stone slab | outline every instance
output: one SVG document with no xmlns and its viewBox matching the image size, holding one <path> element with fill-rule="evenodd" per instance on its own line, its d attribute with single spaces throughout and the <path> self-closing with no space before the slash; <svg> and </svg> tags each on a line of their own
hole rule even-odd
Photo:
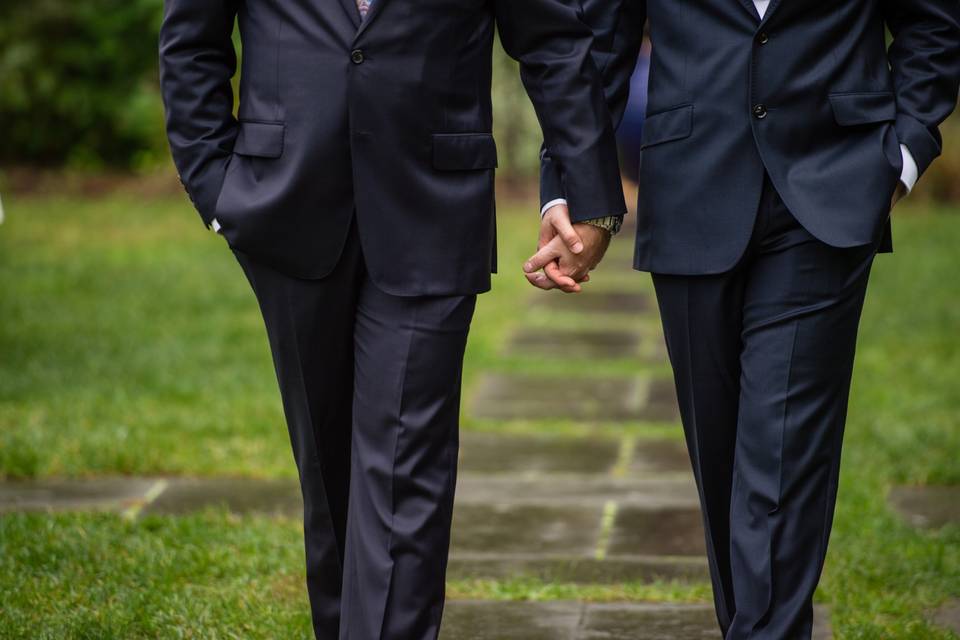
<svg viewBox="0 0 960 640">
<path fill-rule="evenodd" d="M 447 606 L 440 636 L 442 640 L 511 640 L 515 639 L 588 640 L 719 640 L 721 634 L 712 606 L 708 604 L 613 603 L 546 602 L 450 601 Z M 832 637 L 827 611 L 821 607 L 815 607 L 814 640 L 828 640 Z"/>
<path fill-rule="evenodd" d="M 607 378 L 559 379 L 539 376 L 504 374 L 486 374 L 480 380 L 471 405 L 472 415 L 481 419 L 509 420 L 553 419 L 577 421 L 617 421 L 640 420 L 651 414 L 645 405 L 646 387 L 639 378 Z M 657 420 L 664 411 L 659 406 L 653 409 Z M 574 387 L 577 393 L 565 392 Z"/>
<path fill-rule="evenodd" d="M 650 640 L 696 640 L 701 639 L 718 640 L 721 634 L 712 606 L 696 604 L 596 604 L 587 608 L 577 640 L 638 640 L 642 638 Z"/>
<path fill-rule="evenodd" d="M 935 625 L 951 631 L 956 634 L 960 635 L 960 598 L 951 598 L 933 612 L 930 617 L 931 622 Z"/>
<path fill-rule="evenodd" d="M 518 356 L 563 359 L 603 359 L 636 358 L 640 357 L 641 337 L 637 332 L 613 330 L 562 330 L 539 328 L 525 328 L 517 331 L 509 338 L 503 353 L 508 356 Z"/>
<path fill-rule="evenodd" d="M 539 295 L 535 298 L 537 305 L 556 313 L 598 314 L 615 315 L 637 315 L 656 311 L 656 306 L 652 294 L 643 292 L 600 291 L 588 288 L 583 293 L 572 295 L 554 291 L 544 295 Z"/>
<path fill-rule="evenodd" d="M 895 510 L 915 527 L 927 529 L 936 529 L 948 525 L 960 525 L 960 486 L 907 486 L 893 488 L 890 493 L 889 499 Z"/>
<path fill-rule="evenodd" d="M 582 625 L 582 630 L 576 640 L 687 640 L 706 639 L 717 640 L 722 637 L 712 605 L 688 604 L 661 604 L 657 603 L 605 604 L 599 603 L 587 606 Z M 813 640 L 829 640 L 832 636 L 827 609 L 815 606 Z"/>
<path fill-rule="evenodd" d="M 0 512 L 23 511 L 71 511 L 75 510 L 122 511 L 142 501 L 158 480 L 147 478 L 111 477 L 88 479 L 57 479 L 34 481 L 15 481 L 0 483 Z"/>
<path fill-rule="evenodd" d="M 680 414 L 675 385 L 672 379 L 657 378 L 651 381 L 648 386 L 648 392 L 643 413 L 643 420 L 661 422 L 680 422 Z"/>
<path fill-rule="evenodd" d="M 181 514 L 212 507 L 223 507 L 235 513 L 257 513 L 298 516 L 303 508 L 296 479 L 215 478 L 104 478 L 64 481 L 14 482 L 0 483 L 0 511 L 73 510 L 122 510 L 139 505 L 144 513 Z M 557 459 L 535 453 L 532 466 L 518 472 L 493 473 L 462 471 L 458 479 L 457 502 L 466 505 L 487 505 L 494 509 L 504 506 L 548 506 L 552 508 L 598 509 L 612 499 L 620 504 L 646 508 L 696 506 L 697 497 L 690 473 L 663 473 L 633 476 L 615 476 L 609 472 L 616 455 L 612 441 L 605 441 L 609 446 L 598 453 L 599 463 L 576 462 L 564 454 Z M 591 449 L 574 439 L 584 452 Z M 559 467 L 576 470 L 556 472 Z"/>
<path fill-rule="evenodd" d="M 214 507 L 223 507 L 236 514 L 258 513 L 286 516 L 299 516 L 302 512 L 302 500 L 297 480 L 264 480 L 240 478 L 175 478 L 169 480 L 169 486 L 159 497 L 144 508 L 143 513 L 177 515 Z"/>
<path fill-rule="evenodd" d="M 658 363 L 669 364 L 669 356 L 664 336 L 659 329 L 649 331 L 642 340 L 642 361 L 646 363 Z"/>
<path fill-rule="evenodd" d="M 696 507 L 680 509 L 662 509 L 656 510 L 628 507 L 618 509 L 608 549 L 609 554 L 635 554 L 669 556 L 702 556 L 706 554 L 704 534 L 700 512 Z"/>
<path fill-rule="evenodd" d="M 453 552 L 510 554 L 515 553 L 551 553 L 578 556 L 591 556 L 595 550 L 600 530 L 602 505 L 590 506 L 549 506 L 482 504 L 465 504 L 461 502 L 455 506 L 453 522 L 452 545 Z"/>
<path fill-rule="evenodd" d="M 641 439 L 636 442 L 630 468 L 630 472 L 635 475 L 674 473 L 688 475 L 692 478 L 692 468 L 685 442 L 681 440 L 667 440 Z"/>
<path fill-rule="evenodd" d="M 692 473 L 639 477 L 623 477 L 608 475 L 548 475 L 542 476 L 514 475 L 492 476 L 484 474 L 462 473 L 458 479 L 457 502 L 463 505 L 493 505 L 573 507 L 594 507 L 614 502 L 621 506 L 647 510 L 674 509 L 696 510 L 699 504 Z"/>
<path fill-rule="evenodd" d="M 663 558 L 655 556 L 607 556 L 603 558 L 565 556 L 553 554 L 520 554 L 464 553 L 454 551 L 450 559 L 448 569 L 448 580 L 507 580 L 531 578 L 550 583 L 599 584 L 618 584 L 626 582 L 643 583 L 657 580 L 704 583 L 710 581 L 706 558 L 684 557 Z"/>
<path fill-rule="evenodd" d="M 581 612 L 581 604 L 543 602 L 539 603 L 474 601 L 449 601 L 445 608 L 440 636 L 440 640 L 575 640 Z"/>
<path fill-rule="evenodd" d="M 499 473 L 604 473 L 610 470 L 617 461 L 619 443 L 611 439 L 508 435 L 493 433 L 461 432 L 460 472 Z"/>
</svg>

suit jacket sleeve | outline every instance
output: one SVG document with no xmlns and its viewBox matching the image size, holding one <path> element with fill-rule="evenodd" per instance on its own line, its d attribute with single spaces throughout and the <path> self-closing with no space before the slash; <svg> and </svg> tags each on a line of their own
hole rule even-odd
<svg viewBox="0 0 960 640">
<path fill-rule="evenodd" d="M 898 114 L 896 128 L 900 142 L 906 145 L 914 159 L 921 174 L 941 152 L 942 140 L 938 127 L 956 107 L 960 85 L 960 3 L 956 0 L 886 0 L 883 5 L 886 22 L 893 36 L 888 55 L 893 74 Z"/>
<path fill-rule="evenodd" d="M 578 0 L 493 0 L 501 42 L 506 52 L 520 63 L 521 77 L 537 112 L 547 147 L 555 164 L 569 204 L 572 220 L 577 221 L 608 215 L 621 215 L 626 209 L 624 201 L 612 124 L 604 99 L 601 79 L 590 53 L 593 33 L 580 19 Z"/>
<path fill-rule="evenodd" d="M 160 32 L 160 73 L 161 91 L 166 110 L 167 133 L 173 157 L 185 189 L 206 224 L 210 224 L 237 133 L 237 123 L 233 116 L 233 91 L 230 81 L 236 70 L 237 60 L 231 37 L 237 12 L 237 0 L 165 0 L 164 16 Z"/>
<path fill-rule="evenodd" d="M 591 52 L 595 66 L 600 70 L 607 104 L 612 117 L 614 127 L 618 127 L 623 117 L 629 94 L 630 81 L 635 68 L 643 36 L 643 31 L 646 18 L 646 0 L 582 0 L 583 18 L 593 32 L 594 40 Z M 541 206 L 554 200 L 567 197 L 564 181 L 555 158 L 555 151 L 547 142 L 541 153 Z"/>
</svg>

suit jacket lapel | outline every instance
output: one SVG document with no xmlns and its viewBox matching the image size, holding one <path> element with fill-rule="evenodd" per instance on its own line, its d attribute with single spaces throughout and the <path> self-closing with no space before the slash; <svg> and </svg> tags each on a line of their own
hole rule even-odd
<svg viewBox="0 0 960 640">
<path fill-rule="evenodd" d="M 386 4 L 390 0 L 373 0 L 372 4 L 366 16 L 360 25 L 357 34 L 357 38 L 368 29 L 371 22 L 377 18 L 382 9 L 382 6 Z M 354 2 L 354 0 L 345 0 L 343 1 Z M 360 12 L 357 10 L 358 16 Z"/>
<path fill-rule="evenodd" d="M 768 22 L 772 15 L 776 10 L 780 4 L 780 0 L 771 0 L 770 4 L 767 9 L 763 17 L 762 23 Z"/>
<path fill-rule="evenodd" d="M 746 9 L 755 20 L 757 20 L 758 25 L 761 20 L 759 13 L 757 11 L 756 6 L 752 0 L 739 0 L 740 4 Z M 769 14 L 769 8 L 768 11 Z"/>
<path fill-rule="evenodd" d="M 355 28 L 359 29 L 361 24 L 361 17 L 357 6 L 355 0 L 339 0 L 342 7 L 355 27 Z"/>
</svg>

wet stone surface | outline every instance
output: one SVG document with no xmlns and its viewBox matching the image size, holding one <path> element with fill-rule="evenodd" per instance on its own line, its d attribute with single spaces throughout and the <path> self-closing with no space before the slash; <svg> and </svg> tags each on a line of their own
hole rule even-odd
<svg viewBox="0 0 960 640">
<path fill-rule="evenodd" d="M 636 442 L 632 462 L 630 468 L 631 473 L 640 475 L 664 473 L 668 472 L 692 475 L 691 465 L 685 442 L 681 440 L 640 440 Z"/>
<path fill-rule="evenodd" d="M 951 631 L 960 635 L 960 599 L 956 598 L 951 598 L 933 612 L 930 617 L 930 621 L 935 625 Z"/>
<path fill-rule="evenodd" d="M 705 583 L 710 581 L 706 559 L 690 557 L 661 558 L 648 556 L 608 556 L 604 558 L 559 556 L 544 554 L 518 554 L 502 555 L 486 553 L 471 553 L 457 552 L 451 556 L 448 568 L 448 580 L 466 580 L 485 579 L 494 580 L 531 578 L 550 583 L 601 584 L 616 584 L 626 582 L 650 582 L 655 580 Z"/>
<path fill-rule="evenodd" d="M 576 640 L 577 627 L 581 613 L 579 605 L 567 603 L 482 602 L 476 601 L 464 602 L 450 601 L 446 605 L 440 636 L 440 640 Z"/>
<path fill-rule="evenodd" d="M 618 511 L 609 547 L 610 555 L 629 554 L 671 556 L 702 556 L 706 554 L 702 519 L 699 511 L 695 506 L 682 509 L 666 509 L 654 510 L 626 507 Z"/>
<path fill-rule="evenodd" d="M 540 295 L 535 298 L 537 305 L 557 313 L 604 314 L 640 314 L 656 311 L 656 305 L 651 294 L 636 292 L 626 292 L 585 290 L 583 294 L 567 295 L 553 292 L 549 295 Z"/>
<path fill-rule="evenodd" d="M 600 529 L 602 505 L 569 507 L 559 506 L 461 504 L 454 508 L 452 543 L 453 552 L 510 554 L 517 553 L 566 554 L 576 556 L 589 556 L 594 552 Z"/>
<path fill-rule="evenodd" d="M 460 504 L 484 505 L 547 506 L 592 507 L 610 502 L 646 510 L 698 508 L 698 496 L 691 474 L 664 474 L 640 477 L 565 475 L 537 476 L 515 475 L 494 476 L 462 473 L 458 479 L 457 500 Z"/>
<path fill-rule="evenodd" d="M 675 386 L 672 379 L 657 379 L 650 382 L 642 419 L 653 421 L 666 422 L 680 422 L 680 415 Z"/>
<path fill-rule="evenodd" d="M 527 328 L 518 331 L 512 335 L 504 350 L 506 356 L 516 356 L 565 359 L 601 359 L 638 358 L 641 354 L 641 338 L 638 333 L 626 331 L 574 330 L 556 330 L 540 328 Z"/>
<path fill-rule="evenodd" d="M 522 436 L 487 433 L 461 432 L 460 472 L 495 473 L 604 473 L 610 470 L 617 460 L 619 443 L 612 440 L 577 438 L 561 438 L 545 436 Z"/>
<path fill-rule="evenodd" d="M 929 529 L 936 529 L 951 524 L 960 524 L 960 486 L 917 486 L 913 487 L 896 487 L 892 489 L 889 498 L 892 505 L 897 512 L 915 527 Z"/>
<path fill-rule="evenodd" d="M 302 498 L 296 480 L 266 480 L 231 478 L 206 478 L 200 479 L 179 478 L 171 479 L 168 487 L 152 502 L 144 508 L 143 513 L 156 514 L 182 514 L 209 508 L 223 507 L 236 514 L 258 513 L 272 515 L 297 516 L 302 513 Z"/>
<path fill-rule="evenodd" d="M 142 501 L 157 481 L 147 478 L 113 477 L 109 478 L 74 480 L 15 481 L 0 483 L 0 513 L 7 511 L 49 511 L 98 510 L 121 511 Z"/>
<path fill-rule="evenodd" d="M 511 640 L 520 638 L 562 640 L 678 640 L 719 639 L 720 632 L 712 606 L 696 604 L 615 604 L 563 602 L 546 603 L 451 601 L 447 606 L 441 636 L 442 640 Z M 827 612 L 818 606 L 815 613 L 814 640 L 828 640 L 831 636 Z"/>
<path fill-rule="evenodd" d="M 681 441 L 641 440 L 465 432 L 461 435 L 461 457 L 457 500 L 463 504 L 486 505 L 493 509 L 502 504 L 557 507 L 600 508 L 611 499 L 622 505 L 649 509 L 687 507 L 696 504 L 696 493 Z M 296 479 L 202 478 L 143 478 L 109 477 L 105 478 L 28 481 L 0 483 L 0 511 L 105 509 L 119 511 L 138 506 L 148 513 L 179 514 L 220 506 L 236 513 L 258 513 L 299 516 L 302 504 Z M 625 447 L 632 451 L 623 461 Z"/>
<path fill-rule="evenodd" d="M 603 421 L 660 420 L 667 412 L 659 403 L 664 400 L 650 396 L 651 406 L 646 401 L 646 385 L 638 378 L 589 378 L 561 381 L 554 378 L 505 374 L 487 374 L 480 381 L 471 406 L 473 416 L 480 419 L 509 420 L 553 419 L 577 421 Z M 574 385 L 578 390 L 577 394 L 561 393 L 561 383 L 568 387 Z"/>
<path fill-rule="evenodd" d="M 712 608 L 699 605 L 641 605 L 597 604 L 588 608 L 583 623 L 583 632 L 578 636 L 578 640 L 633 640 L 640 637 L 651 640 L 684 639 L 695 640 L 699 638 L 717 640 L 721 634 Z"/>
</svg>

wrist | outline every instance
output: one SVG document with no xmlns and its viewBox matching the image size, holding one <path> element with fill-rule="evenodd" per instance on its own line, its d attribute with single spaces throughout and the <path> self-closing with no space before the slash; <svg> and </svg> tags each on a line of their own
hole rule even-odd
<svg viewBox="0 0 960 640">
<path fill-rule="evenodd" d="M 541 211 L 541 218 L 543 218 L 549 210 L 558 205 L 567 205 L 567 200 L 563 198 L 557 198 L 546 203 L 542 206 Z"/>
<path fill-rule="evenodd" d="M 616 235 L 619 231 L 622 225 L 623 220 L 623 216 L 604 216 L 606 217 L 597 218 L 583 221 L 583 223 L 606 231 L 611 236 Z"/>
</svg>

